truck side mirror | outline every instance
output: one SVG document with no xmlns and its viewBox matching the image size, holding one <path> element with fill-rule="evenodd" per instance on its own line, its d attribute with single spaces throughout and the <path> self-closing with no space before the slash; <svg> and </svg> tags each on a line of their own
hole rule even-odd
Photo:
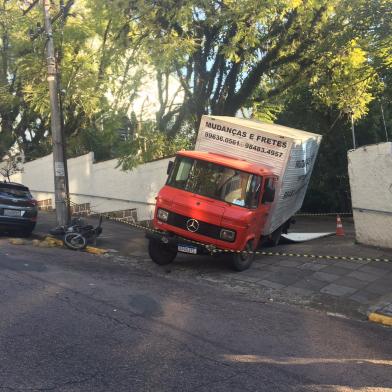
<svg viewBox="0 0 392 392">
<path fill-rule="evenodd" d="M 167 171 L 167 175 L 169 175 L 171 173 L 174 163 L 173 161 L 169 161 L 168 164 Z"/>
<path fill-rule="evenodd" d="M 275 195 L 275 189 L 268 186 L 265 189 L 262 200 L 263 205 L 265 203 L 271 203 L 274 201 Z"/>
</svg>

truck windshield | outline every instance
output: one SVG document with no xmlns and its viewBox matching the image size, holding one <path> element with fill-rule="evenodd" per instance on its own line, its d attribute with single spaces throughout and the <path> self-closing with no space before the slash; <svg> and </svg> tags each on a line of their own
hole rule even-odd
<svg viewBox="0 0 392 392">
<path fill-rule="evenodd" d="M 167 182 L 167 185 L 197 194 L 226 202 L 246 208 L 257 208 L 259 199 L 262 177 L 209 162 L 185 157 L 177 157 Z"/>
</svg>

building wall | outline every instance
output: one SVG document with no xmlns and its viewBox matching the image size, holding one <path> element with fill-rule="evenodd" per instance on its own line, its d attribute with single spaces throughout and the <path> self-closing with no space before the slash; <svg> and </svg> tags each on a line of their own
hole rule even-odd
<svg viewBox="0 0 392 392">
<path fill-rule="evenodd" d="M 120 168 L 116 168 L 117 160 L 115 159 L 94 164 L 94 154 L 90 153 L 79 157 L 68 160 L 69 181 L 71 201 L 79 204 L 90 203 L 92 212 L 109 212 L 121 210 L 137 209 L 137 220 L 150 220 L 153 215 L 155 203 L 155 197 L 166 180 L 166 171 L 169 159 L 164 159 L 140 165 L 131 172 L 123 172 Z M 34 196 L 38 200 L 51 199 L 54 209 L 54 194 L 53 163 L 52 154 L 25 164 L 23 173 L 19 173 L 12 176 L 12 181 L 23 183 L 30 188 Z"/>
<path fill-rule="evenodd" d="M 392 248 L 392 142 L 361 147 L 348 153 L 350 183 L 356 238 L 358 242 L 370 245 L 383 247 Z"/>
</svg>

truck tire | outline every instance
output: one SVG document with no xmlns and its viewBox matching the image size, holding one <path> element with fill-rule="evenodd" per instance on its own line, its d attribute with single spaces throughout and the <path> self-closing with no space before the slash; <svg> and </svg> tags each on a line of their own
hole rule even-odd
<svg viewBox="0 0 392 392">
<path fill-rule="evenodd" d="M 161 265 L 166 265 L 172 263 L 175 258 L 177 254 L 177 251 L 165 244 L 157 240 L 149 239 L 148 251 L 151 258 L 156 264 Z"/>
<path fill-rule="evenodd" d="M 245 270 L 249 268 L 253 262 L 254 260 L 255 255 L 253 254 L 241 253 L 231 253 L 230 256 L 232 268 L 236 271 L 240 272 Z M 246 246 L 244 250 L 249 251 L 253 251 L 252 241 L 249 241 Z"/>
<path fill-rule="evenodd" d="M 274 247 L 278 245 L 280 241 L 283 229 L 283 225 L 278 228 L 269 236 L 269 240 L 268 242 L 269 246 L 270 246 Z"/>
</svg>

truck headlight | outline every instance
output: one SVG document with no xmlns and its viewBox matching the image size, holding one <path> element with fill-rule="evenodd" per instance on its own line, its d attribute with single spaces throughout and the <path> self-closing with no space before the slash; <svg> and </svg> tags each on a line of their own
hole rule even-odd
<svg viewBox="0 0 392 392">
<path fill-rule="evenodd" d="M 221 229 L 220 233 L 220 237 L 222 240 L 230 242 L 234 242 L 236 234 L 236 232 L 231 230 L 225 229 Z"/>
<path fill-rule="evenodd" d="M 158 209 L 157 213 L 157 217 L 160 221 L 167 222 L 169 216 L 169 212 L 165 210 L 161 209 Z"/>
</svg>

